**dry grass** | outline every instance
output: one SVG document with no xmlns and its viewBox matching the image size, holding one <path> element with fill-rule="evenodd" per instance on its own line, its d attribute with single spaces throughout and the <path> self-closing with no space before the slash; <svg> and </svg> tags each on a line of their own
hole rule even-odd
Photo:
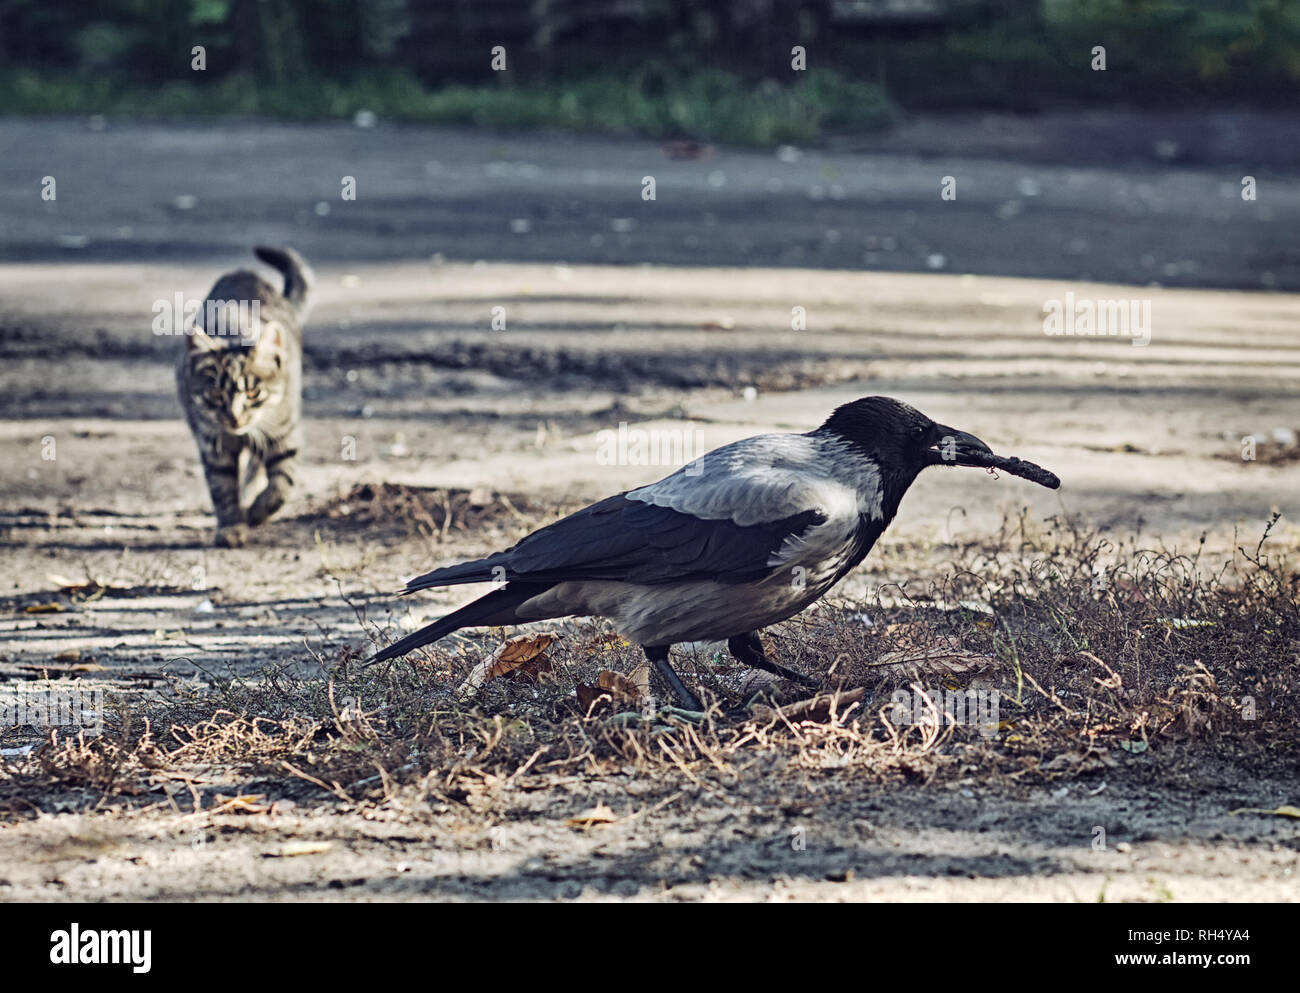
<svg viewBox="0 0 1300 993">
<path fill-rule="evenodd" d="M 467 802 L 505 783 L 543 785 L 549 775 L 631 773 L 720 790 L 749 768 L 770 776 L 822 774 L 879 781 L 973 775 L 1010 782 L 1072 777 L 1115 765 L 1116 755 L 1189 742 L 1244 761 L 1294 763 L 1294 729 L 1300 719 L 1300 578 L 1269 533 L 1223 562 L 1108 540 L 1058 519 L 1034 529 L 1023 517 L 986 541 L 948 548 L 948 563 L 924 589 L 886 587 L 868 604 L 826 603 L 767 634 L 768 651 L 789 666 L 824 676 L 826 693 L 867 689 L 856 703 L 833 696 L 815 721 L 774 709 L 808 695 L 783 683 L 756 690 L 723 655 L 677 656 L 678 669 L 694 675 L 711 707 L 702 717 L 666 708 L 579 707 L 574 688 L 606 669 L 626 673 L 643 663 L 640 651 L 597 622 L 574 622 L 548 651 L 552 669 L 539 680 L 497 677 L 468 700 L 457 698 L 457 685 L 500 641 L 503 631 L 447 640 L 408 662 L 360 669 L 359 649 L 321 662 L 328 679 L 296 679 L 274 669 L 254 683 L 226 683 L 203 691 L 177 685 L 166 701 L 112 713 L 102 737 L 70 739 L 55 733 L 29 758 L 0 761 L 0 809 L 16 814 L 58 803 L 69 806 L 170 804 L 178 810 L 207 809 L 268 790 L 352 809 L 384 803 Z M 993 722 L 951 722 L 954 692 L 998 694 Z M 890 700 L 900 690 L 916 703 L 917 723 L 905 722 Z"/>
<path fill-rule="evenodd" d="M 388 483 L 365 484 L 353 487 L 346 495 L 325 501 L 308 513 L 292 520 L 291 524 L 308 526 L 335 540 L 363 534 L 371 543 L 413 539 L 425 541 L 432 549 L 452 536 L 474 535 L 484 539 L 535 527 L 547 508 L 525 495 L 412 486 Z"/>
</svg>

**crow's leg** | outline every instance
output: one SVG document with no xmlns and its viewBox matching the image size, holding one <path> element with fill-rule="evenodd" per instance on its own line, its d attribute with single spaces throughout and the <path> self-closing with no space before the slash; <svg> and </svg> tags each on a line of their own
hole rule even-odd
<svg viewBox="0 0 1300 993">
<path fill-rule="evenodd" d="M 789 680 L 811 687 L 819 685 L 816 680 L 787 668 L 766 658 L 757 632 L 750 632 L 728 639 L 728 648 L 733 657 L 744 665 L 770 672 Z"/>
<path fill-rule="evenodd" d="M 644 650 L 647 657 L 668 684 L 680 702 L 686 709 L 694 711 L 703 711 L 704 709 L 697 697 L 687 688 L 669 662 L 669 646 L 645 646 Z"/>
</svg>

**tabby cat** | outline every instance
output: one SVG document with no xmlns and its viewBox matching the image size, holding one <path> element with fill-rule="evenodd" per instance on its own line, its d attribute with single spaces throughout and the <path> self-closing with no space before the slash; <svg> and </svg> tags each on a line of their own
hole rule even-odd
<svg viewBox="0 0 1300 993">
<path fill-rule="evenodd" d="M 283 275 L 283 293 L 253 272 L 242 270 L 223 275 L 215 284 L 191 328 L 178 369 L 179 396 L 198 448 L 217 519 L 216 546 L 239 547 L 247 541 L 249 528 L 261 524 L 284 504 L 293 485 L 300 440 L 302 330 L 312 278 L 311 270 L 298 254 L 289 248 L 257 247 L 254 254 Z M 264 473 L 266 485 L 254 496 L 252 486 Z"/>
</svg>

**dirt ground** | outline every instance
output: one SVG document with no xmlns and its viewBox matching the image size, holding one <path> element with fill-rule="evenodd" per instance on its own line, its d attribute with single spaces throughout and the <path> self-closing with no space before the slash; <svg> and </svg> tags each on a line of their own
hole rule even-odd
<svg viewBox="0 0 1300 993">
<path fill-rule="evenodd" d="M 477 249 L 348 262 L 324 252 L 306 346 L 307 456 L 292 503 L 243 550 L 214 549 L 203 477 L 174 396 L 172 365 L 180 341 L 150 332 L 151 304 L 179 292 L 200 297 L 223 268 L 252 261 L 231 243 L 294 236 L 290 221 L 215 221 L 219 259 L 135 248 L 60 257 L 23 249 L 48 235 L 29 205 L 6 231 L 0 277 L 0 688 L 48 678 L 138 701 L 183 690 L 201 695 L 272 669 L 319 682 L 340 652 L 371 650 L 377 631 L 411 627 L 463 601 L 455 590 L 399 601 L 389 595 L 407 575 L 505 545 L 561 509 L 662 476 L 672 467 L 606 464 L 600 435 L 621 425 L 684 432 L 701 450 L 763 430 L 810 430 L 837 404 L 867 393 L 891 394 L 1063 477 L 1058 493 L 972 471 L 931 471 L 916 484 L 881 544 L 838 592 L 864 603 L 888 586 L 942 573 L 956 544 L 995 535 L 1006 516 L 1074 514 L 1107 535 L 1222 557 L 1255 541 L 1276 512 L 1275 547 L 1299 550 L 1300 295 L 1086 283 L 1046 270 L 1031 280 L 978 274 L 851 272 L 807 258 L 787 268 L 585 264 L 550 252 L 548 261 L 481 260 Z M 1145 900 L 1295 900 L 1300 821 L 1229 811 L 1298 803 L 1295 756 L 1284 747 L 1217 747 L 1200 740 L 1123 755 L 1102 774 L 1059 781 L 979 775 L 877 781 L 867 774 L 801 769 L 785 752 L 756 750 L 743 767 L 648 776 L 632 767 L 486 778 L 457 802 L 352 803 L 297 779 L 211 765 L 144 804 L 72 789 L 8 800 L 0 819 L 0 900 L 138 899 Z M 1071 293 L 1152 301 L 1152 343 L 1048 337 L 1041 328 L 1044 303 Z M 94 224 L 164 230 L 181 181 L 117 170 L 124 192 Z M 442 523 L 377 516 L 371 502 L 389 486 L 448 496 Z M 1212 268 L 1219 248 L 1153 221 L 1135 237 Z M 39 733 L 0 728 L 0 762 L 20 763 Z M 204 204 L 239 177 L 215 167 L 187 181 Z M 591 170 L 629 153 L 627 143 L 587 143 Z M 184 155 L 184 133 L 145 128 L 164 156 Z M 1273 179 L 1282 201 L 1300 203 L 1300 184 L 1284 170 Z M 570 824 L 570 819 L 604 803 L 612 823 Z M 424 145 L 384 168 L 426 168 Z M 77 136 L 66 124 L 48 133 L 47 150 Z M 272 155 L 274 183 L 285 182 L 292 162 Z M 1188 168 L 1176 178 L 1191 188 L 1214 180 Z M 152 196 L 154 205 L 132 220 L 124 204 Z M 1257 459 L 1242 461 L 1243 437 L 1258 436 Z M 790 330 L 793 307 L 806 309 L 807 330 Z M 11 139 L 44 125 L 4 123 Z M 227 798 L 257 795 L 255 815 Z M 62 587 L 89 582 L 94 595 L 72 596 Z M 506 331 L 490 328 L 494 307 L 504 308 Z M 1117 178 L 1089 165 L 1099 189 Z M 559 153 L 542 142 L 529 161 Z"/>
</svg>

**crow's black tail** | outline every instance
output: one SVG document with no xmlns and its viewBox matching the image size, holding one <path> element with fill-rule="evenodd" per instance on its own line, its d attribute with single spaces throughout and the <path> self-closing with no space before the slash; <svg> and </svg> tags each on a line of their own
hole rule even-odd
<svg viewBox="0 0 1300 993">
<path fill-rule="evenodd" d="M 408 581 L 402 591 L 403 595 L 425 589 L 472 583 L 477 583 L 493 581 L 501 584 L 507 580 L 509 552 L 501 552 L 484 558 L 437 569 Z"/>
<path fill-rule="evenodd" d="M 254 250 L 255 255 L 262 261 L 281 272 L 284 282 L 282 294 L 300 314 L 305 313 L 309 294 L 314 281 L 312 270 L 301 256 L 291 248 L 283 247 L 257 246 Z"/>
<path fill-rule="evenodd" d="M 420 647 L 430 644 L 459 629 L 491 623 L 506 623 L 508 619 L 502 617 L 527 600 L 543 591 L 547 586 L 513 584 L 494 590 L 465 606 L 414 632 L 370 657 L 362 665 L 367 666 L 402 656 Z"/>
</svg>

